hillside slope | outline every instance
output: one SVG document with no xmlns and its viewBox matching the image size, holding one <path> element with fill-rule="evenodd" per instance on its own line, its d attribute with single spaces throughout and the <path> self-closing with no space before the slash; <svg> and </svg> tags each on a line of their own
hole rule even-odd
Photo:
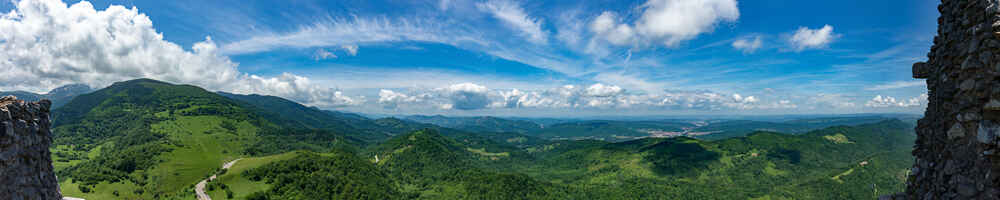
<svg viewBox="0 0 1000 200">
<path fill-rule="evenodd" d="M 194 86 L 176 85 L 149 79 L 138 79 L 114 84 L 106 88 L 76 97 L 64 107 L 54 110 L 52 115 L 55 122 L 53 130 L 55 147 L 53 153 L 57 172 L 62 178 L 62 191 L 67 195 L 92 199 L 137 198 L 145 199 L 164 198 L 186 198 L 192 195 L 188 190 L 192 185 L 218 168 L 223 162 L 244 156 L 277 153 L 298 149 L 323 150 L 346 143 L 357 144 L 358 140 L 345 137 L 335 131 L 297 128 L 286 126 L 278 115 L 244 103 L 230 99 Z"/>
</svg>

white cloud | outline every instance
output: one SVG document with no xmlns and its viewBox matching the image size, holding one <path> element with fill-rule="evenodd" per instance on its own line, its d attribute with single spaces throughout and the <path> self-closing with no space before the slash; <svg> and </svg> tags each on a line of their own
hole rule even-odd
<svg viewBox="0 0 1000 200">
<path fill-rule="evenodd" d="M 285 97 L 309 105 L 328 107 L 356 104 L 362 101 L 359 97 L 348 97 L 339 91 L 312 84 L 308 78 L 287 74 L 274 77 L 263 77 L 239 72 L 236 64 L 227 57 L 220 55 L 221 50 L 209 36 L 203 41 L 193 44 L 192 51 L 186 51 L 181 46 L 164 40 L 162 34 L 156 32 L 149 17 L 134 8 L 130 9 L 120 6 L 111 6 L 104 10 L 97 10 L 88 2 L 82 1 L 71 6 L 57 0 L 25 0 L 17 3 L 16 8 L 0 17 L 0 42 L 0 66 L 7 75 L 0 77 L 0 90 L 16 90 L 45 91 L 56 86 L 73 83 L 83 83 L 96 88 L 107 86 L 114 82 L 138 78 L 150 78 L 179 83 L 198 85 L 210 90 L 219 90 L 240 93 L 255 93 Z"/>
<path fill-rule="evenodd" d="M 705 91 L 666 91 L 660 94 L 630 93 L 618 86 L 598 83 L 584 86 L 570 85 L 538 90 L 504 89 L 489 89 L 485 86 L 472 83 L 464 83 L 428 90 L 413 90 L 408 94 L 384 90 L 379 93 L 379 102 L 383 107 L 392 109 L 425 108 L 465 110 L 518 108 L 549 109 L 645 109 L 668 110 L 708 111 L 731 110 L 776 109 L 795 109 L 797 105 L 788 100 L 782 100 L 775 102 L 767 102 L 755 96 L 746 96 L 738 94 L 728 94 Z"/>
<path fill-rule="evenodd" d="M 356 45 L 343 45 L 340 47 L 346 51 L 348 55 L 352 56 L 356 56 L 358 52 L 359 47 Z"/>
<path fill-rule="evenodd" d="M 605 11 L 591 22 L 589 29 L 599 37 L 614 45 L 625 45 L 634 43 L 635 36 L 635 32 L 632 27 L 626 24 L 619 24 L 620 19 L 612 12 Z"/>
<path fill-rule="evenodd" d="M 344 95 L 341 91 L 330 88 L 323 87 L 319 84 L 314 83 L 308 78 L 287 73 L 284 73 L 278 76 L 267 78 L 254 75 L 249 75 L 244 80 L 238 81 L 236 86 L 230 86 L 232 91 L 238 93 L 249 93 L 275 95 L 293 100 L 303 104 L 325 108 L 346 106 L 351 105 L 357 105 L 365 102 L 364 97 L 351 97 Z"/>
<path fill-rule="evenodd" d="M 450 101 L 446 108 L 450 108 L 462 110 L 472 110 L 486 108 L 492 101 L 487 97 L 488 89 L 484 86 L 471 83 L 461 83 L 449 86 L 445 88 L 439 88 L 438 91 L 443 91 L 443 95 Z"/>
<path fill-rule="evenodd" d="M 758 102 L 757 98 L 753 96 L 743 97 L 738 94 L 729 95 L 707 91 L 668 91 L 656 105 L 676 109 L 714 110 L 731 109 L 738 109 L 743 110 L 756 108 Z"/>
<path fill-rule="evenodd" d="M 682 41 L 691 39 L 700 34 L 711 31 L 717 23 L 727 21 L 732 22 L 737 20 L 740 16 L 736 0 L 651 0 L 640 6 L 645 10 L 636 24 L 636 29 L 639 33 L 648 37 L 662 39 L 662 43 L 667 46 L 673 46 Z"/>
<path fill-rule="evenodd" d="M 521 32 L 523 36 L 533 43 L 544 43 L 547 41 L 548 33 L 542 29 L 543 20 L 530 17 L 517 3 L 507 0 L 492 0 L 487 2 L 477 4 L 477 7 L 482 10 L 491 13 L 496 18 Z"/>
<path fill-rule="evenodd" d="M 347 19 L 341 18 L 329 18 L 287 33 L 269 33 L 259 34 L 247 39 L 227 44 L 222 47 L 220 53 L 228 55 L 253 53 L 271 50 L 282 47 L 300 48 L 351 45 L 374 42 L 413 41 L 432 42 L 460 46 L 467 44 L 485 46 L 486 42 L 467 28 L 453 26 L 439 21 L 416 18 L 400 18 L 396 19 L 378 18 L 364 18 L 356 17 Z"/>
<path fill-rule="evenodd" d="M 922 80 L 917 80 L 913 81 L 897 81 L 889 83 L 877 85 L 867 88 L 864 89 L 866 90 L 887 90 L 892 89 L 905 88 L 919 86 L 925 86 L 926 82 Z"/>
<path fill-rule="evenodd" d="M 745 53 L 753 53 L 762 46 L 761 36 L 755 36 L 751 38 L 741 38 L 734 41 L 731 44 L 732 47 Z"/>
<path fill-rule="evenodd" d="M 380 97 L 377 101 L 378 104 L 383 105 L 383 107 L 393 109 L 397 108 L 399 104 L 408 103 L 418 103 L 426 101 L 431 97 L 430 94 L 409 95 L 392 91 L 393 90 L 381 89 L 378 95 Z"/>
<path fill-rule="evenodd" d="M 927 93 L 905 100 L 897 101 L 894 97 L 888 96 L 877 95 L 872 99 L 866 102 L 865 106 L 870 107 L 876 108 L 897 107 L 911 107 L 923 105 L 927 100 Z"/>
<path fill-rule="evenodd" d="M 571 11 L 564 12 L 559 15 L 557 19 L 557 23 L 555 23 L 557 32 L 555 36 L 557 39 L 563 42 L 568 45 L 568 48 L 576 48 L 584 38 L 582 34 L 585 32 L 586 26 L 586 22 L 581 18 L 580 14 L 581 10 L 569 10 Z"/>
<path fill-rule="evenodd" d="M 712 31 L 719 22 L 735 22 L 739 17 L 739 12 L 736 0 L 650 0 L 640 6 L 637 10 L 642 10 L 641 16 L 631 25 L 623 21 L 623 19 L 613 12 L 607 11 L 603 12 L 592 20 L 589 25 L 589 30 L 594 34 L 594 38 L 598 41 L 605 41 L 612 45 L 621 46 L 629 45 L 637 47 L 650 46 L 646 43 L 659 43 L 665 46 L 672 47 L 677 45 L 681 42 L 692 39 L 701 34 Z M 593 41 L 588 48 L 588 52 L 600 54 L 604 51 L 601 46 Z"/>
<path fill-rule="evenodd" d="M 616 96 L 621 94 L 625 91 L 618 86 L 610 85 L 604 85 L 600 83 L 592 85 L 585 90 L 585 94 L 588 96 L 599 97 L 607 97 Z"/>
<path fill-rule="evenodd" d="M 322 60 L 334 58 L 338 58 L 337 57 L 335 54 L 324 49 L 317 49 L 313 56 L 313 59 L 317 61 Z"/>
<path fill-rule="evenodd" d="M 834 41 L 838 36 L 837 34 L 833 33 L 833 26 L 829 25 L 825 25 L 821 28 L 817 29 L 810 29 L 807 27 L 801 27 L 789 38 L 789 42 L 793 45 L 793 48 L 797 51 L 801 51 L 807 49 L 825 48 L 828 44 Z"/>
</svg>

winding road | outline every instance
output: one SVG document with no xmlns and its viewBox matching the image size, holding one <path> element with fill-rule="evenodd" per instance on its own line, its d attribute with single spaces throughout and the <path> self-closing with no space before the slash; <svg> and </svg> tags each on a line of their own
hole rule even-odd
<svg viewBox="0 0 1000 200">
<path fill-rule="evenodd" d="M 212 176 L 207 179 L 203 180 L 196 184 L 196 186 L 195 190 L 198 200 L 211 200 L 210 196 L 206 194 L 204 189 L 208 181 L 210 181 L 216 179 L 217 175 L 213 174 Z M 242 158 L 225 163 L 222 167 L 224 169 L 228 169 L 238 161 L 242 159 Z"/>
</svg>

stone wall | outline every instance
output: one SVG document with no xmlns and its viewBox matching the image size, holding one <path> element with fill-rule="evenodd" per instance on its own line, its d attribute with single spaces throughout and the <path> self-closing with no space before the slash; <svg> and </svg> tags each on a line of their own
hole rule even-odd
<svg viewBox="0 0 1000 200">
<path fill-rule="evenodd" d="M 912 154 L 917 158 L 911 170 L 905 195 L 899 195 L 894 198 L 917 199 L 1000 199 L 1000 149 L 998 145 L 1000 134 L 1000 3 L 996 0 L 943 0 L 938 9 L 942 15 L 938 19 L 938 32 L 926 62 L 915 63 L 912 70 L 914 78 L 927 79 L 929 102 L 924 118 L 918 121 L 916 144 Z"/>
<path fill-rule="evenodd" d="M 61 199 L 58 183 L 54 173 L 49 148 L 52 142 L 50 129 L 49 110 L 51 103 L 47 100 L 42 100 L 38 102 L 26 102 L 11 96 L 6 97 L 0 97 L 0 199 Z"/>
</svg>

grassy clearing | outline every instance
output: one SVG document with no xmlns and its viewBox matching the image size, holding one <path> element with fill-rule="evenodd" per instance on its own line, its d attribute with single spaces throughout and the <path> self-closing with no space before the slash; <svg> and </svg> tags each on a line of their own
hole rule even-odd
<svg viewBox="0 0 1000 200">
<path fill-rule="evenodd" d="M 777 169 L 775 164 L 772 162 L 767 162 L 765 167 L 763 170 L 765 173 L 766 174 L 773 176 L 783 176 L 788 174 L 789 172 Z"/>
<path fill-rule="evenodd" d="M 93 159 L 100 155 L 101 150 L 106 146 L 110 146 L 112 143 L 105 143 L 89 150 L 90 151 L 79 151 L 75 150 L 71 145 L 56 145 L 50 149 L 51 155 L 53 162 L 54 170 L 58 171 L 71 166 L 78 164 L 86 159 Z M 64 157 L 59 155 L 66 155 Z"/>
<path fill-rule="evenodd" d="M 70 179 L 61 180 L 60 185 L 60 189 L 63 196 L 87 199 L 140 199 L 151 198 L 148 196 L 143 196 L 140 194 L 136 194 L 137 190 L 142 188 L 128 181 L 112 183 L 103 182 L 92 187 L 91 191 L 104 191 L 102 192 L 96 192 L 84 193 L 80 190 L 79 185 Z M 115 194 L 117 190 L 118 195 Z"/>
<path fill-rule="evenodd" d="M 831 135 L 826 135 L 822 137 L 836 144 L 853 144 L 854 142 L 849 140 L 846 136 L 841 133 L 837 133 L 839 134 Z"/>
<path fill-rule="evenodd" d="M 156 189 L 165 192 L 178 191 L 185 187 L 192 185 L 203 179 L 219 168 L 224 162 L 238 158 L 246 138 L 252 138 L 255 134 L 256 128 L 245 122 L 238 123 L 236 130 L 228 130 L 221 127 L 222 123 L 228 119 L 216 116 L 179 116 L 172 120 L 152 125 L 153 132 L 166 133 L 170 139 L 180 145 L 176 146 L 174 150 L 161 156 L 166 161 L 149 171 L 150 176 L 161 185 Z"/>
<path fill-rule="evenodd" d="M 247 196 L 255 192 L 266 190 L 271 187 L 263 182 L 254 182 L 243 176 L 242 173 L 246 171 L 269 163 L 281 161 L 289 159 L 302 152 L 297 151 L 274 155 L 261 157 L 245 158 L 237 162 L 224 174 L 220 176 L 215 180 L 227 185 L 234 194 L 234 199 L 243 199 Z M 220 190 L 206 192 L 214 199 L 226 199 L 226 195 L 224 191 Z"/>
<path fill-rule="evenodd" d="M 467 147 L 466 150 L 480 155 L 482 156 L 491 157 L 509 157 L 511 153 L 507 152 L 494 153 L 488 152 L 485 149 L 485 148 L 476 149 Z"/>
</svg>

